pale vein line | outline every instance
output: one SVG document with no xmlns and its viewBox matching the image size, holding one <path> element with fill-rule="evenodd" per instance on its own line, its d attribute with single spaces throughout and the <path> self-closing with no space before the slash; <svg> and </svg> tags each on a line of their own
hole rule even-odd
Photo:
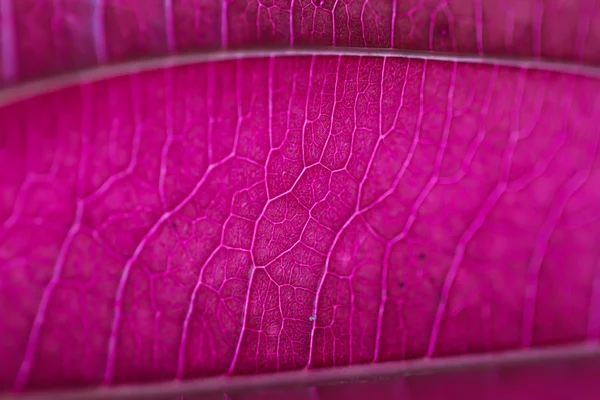
<svg viewBox="0 0 600 400">
<path fill-rule="evenodd" d="M 335 46 L 336 44 L 336 26 L 335 15 L 336 9 L 339 3 L 338 0 L 335 0 L 332 9 L 331 14 L 330 12 L 332 19 L 332 45 Z M 315 30 L 314 28 L 314 24 L 315 16 L 313 16 L 313 31 L 311 32 L 311 36 Z"/>
<path fill-rule="evenodd" d="M 177 50 L 176 48 L 174 26 L 173 4 L 172 3 L 173 0 L 163 0 L 164 11 L 165 19 L 165 30 L 167 45 L 168 52 L 171 53 L 175 52 Z"/>
<path fill-rule="evenodd" d="M 514 39 L 515 21 L 515 11 L 513 6 L 506 11 L 504 31 L 504 42 L 505 50 L 510 50 L 512 47 Z M 510 31 L 510 35 L 506 34 Z"/>
<path fill-rule="evenodd" d="M 365 21 L 366 20 L 365 15 L 365 11 L 368 5 L 368 0 L 363 3 L 363 5 L 361 10 L 360 19 L 361 21 Z M 365 27 L 365 23 L 361 23 L 361 36 L 363 43 L 366 47 L 367 43 L 366 42 Z M 335 24 L 334 27 L 333 33 L 335 36 Z M 332 16 L 335 20 L 335 16 L 332 12 Z"/>
<path fill-rule="evenodd" d="M 256 275 L 256 264 L 253 252 L 257 235 L 258 228 L 260 220 L 269 204 L 268 200 L 264 206 L 261 215 L 258 217 L 254 227 L 251 244 L 250 245 L 250 255 L 252 263 L 246 296 L 243 304 L 245 305 L 242 315 L 242 325 L 240 329 L 238 340 L 235 349 L 232 361 L 226 375 L 231 375 L 234 371 L 238 360 L 243 339 L 243 335 L 246 328 L 246 323 L 253 283 Z M 241 59 L 236 64 L 236 97 L 238 109 L 238 123 L 236 131 L 239 136 L 240 121 L 242 117 L 241 109 L 242 105 L 242 95 L 241 97 L 242 88 Z"/>
<path fill-rule="evenodd" d="M 425 81 L 423 77 L 421 81 L 420 100 L 420 111 L 418 119 L 416 133 L 407 156 L 390 189 L 383 193 L 378 200 L 361 209 L 360 206 L 364 185 L 368 177 L 368 172 L 371 170 L 376 154 L 384 138 L 394 130 L 392 128 L 379 138 L 370 158 L 364 175 L 359 185 L 359 190 L 356 207 L 353 214 L 340 229 L 337 233 L 334 239 L 327 259 L 325 272 L 328 270 L 329 258 L 345 229 L 349 227 L 356 218 L 362 218 L 363 215 L 392 194 L 396 188 L 411 162 L 414 154 L 415 149 L 419 142 L 422 120 L 424 113 L 423 107 L 424 85 Z M 410 60 L 408 60 L 407 68 L 401 96 L 401 102 L 399 110 L 403 107 L 403 100 L 410 67 Z M 319 294 L 325 278 L 325 274 L 322 276 L 317 288 L 317 295 L 314 306 L 315 308 L 314 313 L 316 313 L 316 307 L 318 306 Z M 311 334 L 311 351 L 307 367 L 310 367 L 312 352 L 312 347 L 314 340 L 314 334 L 315 326 L 313 326 L 313 330 Z M 424 66 L 423 76 L 426 74 L 427 64 L 425 61 Z M 398 112 L 393 123 L 397 124 Z M 370 231 L 372 229 L 366 228 Z"/>
<path fill-rule="evenodd" d="M 272 127 L 273 111 L 273 92 L 274 90 L 273 85 L 273 81 L 275 62 L 275 57 L 269 58 L 268 83 L 268 110 L 269 114 L 268 121 L 268 131 L 270 147 L 272 150 L 273 146 L 273 131 Z"/>
<path fill-rule="evenodd" d="M 229 0 L 221 0 L 221 49 L 225 49 L 229 46 L 228 39 L 228 27 L 227 22 L 228 4 Z"/>
<path fill-rule="evenodd" d="M 325 152 L 328 147 L 331 140 L 333 140 L 333 130 L 335 113 L 338 105 L 340 101 L 337 100 L 338 96 L 338 92 L 337 90 L 339 79 L 340 74 L 340 69 L 342 62 L 341 56 L 338 56 L 337 61 L 337 66 L 335 78 L 334 90 L 334 94 L 333 98 L 334 104 L 329 123 L 329 133 L 327 137 L 327 140 L 321 151 L 318 163 L 323 164 L 324 161 L 323 158 L 325 156 Z M 321 90 L 321 103 L 322 105 L 323 91 L 323 87 Z M 362 58 L 358 58 L 358 65 L 360 65 Z"/>
<path fill-rule="evenodd" d="M 531 347 L 533 340 L 533 330 L 535 314 L 535 303 L 537 298 L 539 286 L 539 278 L 550 238 L 560 219 L 563 211 L 571 197 L 585 182 L 589 177 L 591 171 L 591 167 L 585 171 L 577 173 L 572 176 L 566 184 L 565 194 L 559 202 L 552 209 L 546 219 L 537 237 L 536 246 L 528 268 L 527 277 L 527 284 L 525 298 L 525 307 L 523 321 L 522 341 L 524 347 Z"/>
<path fill-rule="evenodd" d="M 214 101 L 215 83 L 216 79 L 215 74 L 215 63 L 208 63 L 208 76 L 207 111 L 209 115 L 208 119 L 207 142 L 207 158 L 210 165 L 213 161 L 213 138 L 215 119 L 213 115 L 214 113 Z"/>
<path fill-rule="evenodd" d="M 576 56 L 579 60 L 583 60 L 584 54 L 586 41 L 593 16 L 595 15 L 596 2 L 595 0 L 589 3 L 594 5 L 589 9 L 582 7 L 584 9 L 580 11 L 578 16 L 577 31 L 574 40 L 575 40 L 574 47 Z"/>
<path fill-rule="evenodd" d="M 349 314 L 349 328 L 348 332 L 349 340 L 349 363 L 352 364 L 354 359 L 353 344 L 354 338 L 353 333 L 354 317 L 357 312 L 353 307 Z M 357 90 L 357 94 L 354 98 L 353 111 L 353 121 L 357 121 L 357 105 L 360 95 L 359 89 L 360 83 L 359 79 L 361 74 L 357 73 L 354 81 Z M 357 252 L 364 240 L 366 240 L 366 234 L 361 240 L 361 242 L 356 244 L 353 250 L 352 259 L 357 260 Z M 354 143 L 357 127 L 355 122 L 352 134 L 350 149 L 354 149 Z M 351 288 L 350 303 L 352 306 L 355 302 L 355 290 Z M 361 63 L 363 59 L 361 57 L 358 61 L 358 71 L 361 71 Z M 351 156 L 349 156 L 346 162 L 344 170 L 350 164 Z M 350 281 L 353 279 L 356 269 L 354 269 L 348 279 Z M 383 84 L 380 85 L 381 93 L 383 92 Z M 336 350 L 334 346 L 334 360 Z M 383 68 L 382 71 L 382 76 L 381 80 L 383 80 Z M 386 60 L 384 59 L 384 65 Z"/>
<path fill-rule="evenodd" d="M 99 64 L 103 64 L 108 62 L 108 58 L 105 34 L 106 35 L 104 20 L 105 0 L 96 0 L 92 2 L 94 4 L 92 18 L 92 27 L 94 42 L 94 47 L 96 58 Z"/>
<path fill-rule="evenodd" d="M 476 32 L 477 48 L 478 54 L 481 55 L 483 54 L 483 9 L 482 11 L 483 5 L 483 0 L 475 0 L 475 19 L 476 17 L 475 26 Z"/>
<path fill-rule="evenodd" d="M 379 351 L 383 318 L 385 307 L 387 300 L 387 282 L 388 278 L 389 254 L 389 246 L 386 246 L 386 252 L 385 252 L 383 268 L 381 276 L 381 297 L 378 315 L 376 331 L 377 335 L 375 341 L 374 361 L 377 361 Z M 383 131 L 383 109 L 384 87 L 384 80 L 387 61 L 388 59 L 384 57 L 383 64 L 380 85 L 380 96 L 379 103 L 380 107 L 379 114 L 379 133 L 381 138 Z M 401 108 L 403 99 L 401 99 L 401 103 L 399 108 Z M 396 3 L 394 2 L 394 8 Z M 405 79 L 404 86 L 406 83 Z M 352 329 L 351 325 L 350 329 Z"/>
<path fill-rule="evenodd" d="M 189 304 L 183 324 L 178 353 L 178 361 L 177 370 L 175 378 L 177 380 L 182 380 L 185 366 L 185 352 L 187 344 L 187 340 L 189 333 L 189 326 L 192 319 L 198 293 L 203 283 L 203 276 L 207 266 L 211 263 L 216 256 L 224 247 L 222 244 L 225 240 L 226 229 L 225 231 L 224 227 L 221 231 L 221 245 L 215 247 L 203 265 L 202 265 L 198 274 L 198 278 L 191 295 Z M 222 226 L 226 227 L 231 219 L 232 215 L 231 213 Z"/>
<path fill-rule="evenodd" d="M 446 310 L 451 289 L 456 279 L 461 264 L 464 258 L 465 251 L 468 244 L 476 233 L 484 223 L 489 213 L 497 203 L 506 188 L 506 183 L 501 181 L 488 196 L 474 219 L 460 238 L 453 258 L 444 282 L 441 295 L 441 299 L 436 312 L 433 324 L 426 357 L 429 358 L 433 356 L 442 321 Z"/>
<path fill-rule="evenodd" d="M 309 96 L 314 70 L 316 60 L 316 56 L 311 57 L 311 62 L 308 77 L 308 87 L 305 105 L 304 113 L 305 117 L 302 132 L 302 144 L 300 147 L 301 151 L 301 155 L 303 162 L 303 164 L 306 168 L 306 155 L 305 148 L 304 144 L 306 140 L 306 131 L 307 127 L 310 122 L 308 117 L 309 113 L 310 96 Z M 288 105 L 288 116 L 291 111 L 292 97 L 290 97 L 290 101 Z M 287 123 L 287 129 L 289 132 L 289 117 Z M 294 83 L 295 86 L 295 80 Z"/>
<path fill-rule="evenodd" d="M 76 174 L 77 180 L 77 200 L 75 213 L 73 222 L 61 246 L 57 259 L 53 268 L 51 277 L 43 292 L 36 315 L 33 322 L 24 356 L 16 376 L 14 385 L 14 389 L 18 390 L 22 390 L 25 386 L 33 365 L 36 350 L 39 343 L 40 337 L 46 314 L 51 298 L 58 284 L 61 277 L 63 268 L 68 256 L 68 251 L 73 241 L 81 226 L 81 221 L 85 203 L 82 197 L 83 183 L 86 167 L 86 163 L 89 157 L 88 152 L 90 150 L 89 135 L 90 128 L 87 121 L 93 120 L 86 114 L 93 110 L 91 98 L 93 94 L 89 88 L 82 88 L 82 120 L 84 125 L 82 127 L 83 132 L 81 142 L 81 149 L 79 166 Z"/>
<path fill-rule="evenodd" d="M 593 155 L 589 162 L 588 170 L 583 173 L 584 176 L 580 178 L 581 173 L 577 173 L 570 178 L 565 185 L 566 187 L 575 181 L 575 187 L 562 198 L 562 202 L 557 205 L 553 204 L 553 207 L 548 214 L 536 238 L 536 242 L 534 250 L 528 266 L 525 292 L 522 333 L 522 342 L 523 346 L 527 347 L 531 346 L 533 339 L 533 328 L 535 316 L 535 303 L 538 295 L 539 277 L 550 237 L 552 233 L 559 221 L 563 210 L 570 197 L 584 182 L 577 183 L 577 179 L 587 179 L 591 171 L 594 159 Z M 569 100 L 567 116 L 569 116 L 573 101 L 573 93 Z M 598 140 L 598 136 L 596 139 L 595 153 L 597 152 Z"/>
<path fill-rule="evenodd" d="M 122 298 L 126 287 L 133 263 L 135 262 L 150 239 L 155 234 L 162 224 L 186 205 L 197 193 L 208 178 L 211 171 L 227 162 L 235 156 L 235 146 L 232 153 L 220 161 L 208 166 L 204 174 L 191 191 L 182 201 L 171 210 L 164 213 L 154 224 L 143 237 L 131 256 L 127 261 L 124 267 L 122 276 L 119 282 L 115 299 L 115 311 L 112 322 L 111 331 L 108 347 L 108 352 L 107 361 L 104 374 L 104 384 L 110 384 L 112 380 L 114 372 L 116 357 L 117 337 L 120 326 Z"/>
<path fill-rule="evenodd" d="M 329 266 L 330 264 L 331 254 L 341 234 L 352 219 L 351 217 L 336 234 L 326 259 L 325 267 L 317 285 L 312 315 L 316 316 L 322 286 L 328 273 Z M 332 121 L 338 104 L 337 97 L 337 93 L 339 82 L 341 59 L 341 55 L 338 59 L 335 82 L 333 99 L 334 103 L 332 111 Z M 306 368 L 310 367 L 312 360 L 314 338 L 318 317 L 312 323 L 309 344 L 309 355 Z M 328 142 L 333 129 L 333 125 L 331 120 Z M 327 144 L 327 142 L 323 148 L 322 158 L 325 151 Z M 308 91 L 307 96 L 311 95 Z M 357 201 L 357 208 L 359 203 Z"/>
<path fill-rule="evenodd" d="M 293 19 L 293 11 L 295 3 L 295 0 L 291 0 L 289 12 L 289 26 L 290 44 L 292 47 L 295 43 L 295 37 Z"/>
<path fill-rule="evenodd" d="M 534 57 L 539 58 L 541 57 L 541 49 L 542 33 L 543 25 L 544 7 L 543 0 L 537 0 L 534 6 L 534 14 L 532 24 L 532 49 Z"/>
<path fill-rule="evenodd" d="M 220 250 L 224 248 L 223 244 L 225 240 L 226 231 L 222 228 L 220 244 L 214 249 L 200 269 L 198 275 L 198 279 L 194 287 L 183 324 L 182 334 L 180 340 L 178 358 L 178 363 L 176 375 L 176 379 L 180 380 L 183 376 L 185 365 L 185 351 L 186 347 L 190 321 L 192 317 L 196 300 L 197 294 L 202 284 L 202 278 L 206 268 Z M 211 63 L 209 67 L 208 80 L 208 109 L 209 119 L 208 123 L 209 127 L 207 135 L 209 142 L 212 142 L 213 114 L 212 100 L 214 96 L 214 67 Z M 242 120 L 241 111 L 241 92 L 241 73 L 237 73 L 237 80 L 238 114 L 238 121 L 233 148 L 230 156 L 233 157 L 238 146 L 240 126 Z M 229 215 L 223 225 L 225 228 L 231 219 L 233 215 Z M 209 144 L 209 160 L 212 160 L 212 154 L 210 150 L 210 143 Z M 239 60 L 236 65 L 239 70 L 241 68 Z"/>
<path fill-rule="evenodd" d="M 452 117 L 453 99 L 457 69 L 457 64 L 454 63 L 447 99 L 446 115 L 445 117 L 444 130 L 436 158 L 432 175 L 428 182 L 415 201 L 411 210 L 408 218 L 402 231 L 387 244 L 391 247 L 405 238 L 412 226 L 416 218 L 418 208 L 420 207 L 428 194 L 430 193 L 439 177 L 439 173 L 447 145 Z M 421 109 L 420 118 L 423 114 L 424 90 L 424 82 L 426 78 L 426 72 L 425 63 L 423 74 L 421 87 L 420 102 Z"/>
<path fill-rule="evenodd" d="M 125 264 L 122 276 L 117 290 L 117 294 L 115 302 L 115 310 L 111 330 L 111 334 L 108 349 L 108 360 L 104 375 L 104 384 L 110 384 L 114 371 L 114 366 L 117 341 L 117 336 L 120 324 L 121 314 L 121 305 L 124 292 L 132 266 L 149 240 L 157 231 L 162 224 L 174 214 L 180 210 L 196 195 L 200 188 L 206 181 L 207 178 L 214 169 L 224 164 L 228 161 L 233 158 L 233 154 L 231 154 L 220 161 L 209 166 L 203 176 L 192 190 L 177 206 L 163 214 L 149 230 L 134 251 L 132 255 Z"/>
<path fill-rule="evenodd" d="M 441 185 L 452 184 L 464 178 L 467 173 L 478 150 L 486 137 L 485 123 L 485 119 L 489 111 L 493 93 L 494 86 L 497 78 L 499 67 L 495 66 L 488 86 L 483 104 L 479 115 L 477 133 L 475 137 L 470 144 L 465 157 L 463 157 L 460 170 L 451 176 L 438 180 Z"/>
<path fill-rule="evenodd" d="M 22 390 L 26 383 L 33 365 L 35 353 L 36 352 L 49 303 L 52 295 L 58 284 L 67 256 L 67 252 L 72 242 L 80 227 L 83 210 L 83 201 L 78 199 L 74 222 L 72 224 L 62 245 L 56 262 L 53 269 L 52 276 L 48 284 L 45 288 L 30 332 L 24 357 L 20 365 L 14 384 L 14 389 L 18 390 Z"/>
<path fill-rule="evenodd" d="M 395 46 L 395 32 L 397 16 L 397 12 L 398 2 L 400 0 L 394 0 L 393 3 L 392 13 L 391 20 L 391 42 L 390 47 L 393 49 Z"/>
<path fill-rule="evenodd" d="M 173 112 L 174 96 L 173 69 L 166 69 L 163 74 L 163 84 L 165 99 L 165 125 L 166 139 L 164 144 L 162 147 L 159 174 L 159 178 L 158 187 L 159 195 L 163 208 L 163 212 L 167 210 L 167 200 L 165 192 L 165 183 L 167 175 L 168 161 L 169 152 L 174 141 L 174 131 L 173 133 L 174 119 Z"/>
<path fill-rule="evenodd" d="M 508 181 L 512 159 L 519 138 L 518 121 L 518 111 L 513 113 L 512 121 L 513 125 L 509 137 L 509 142 L 506 147 L 503 158 L 501 179 L 488 196 L 474 219 L 460 238 L 453 258 L 449 269 L 444 280 L 441 296 L 441 300 L 436 311 L 428 348 L 426 357 L 432 357 L 434 352 L 440 328 L 446 309 L 451 288 L 456 278 L 461 264 L 464 258 L 464 254 L 467 245 L 475 234 L 482 226 L 491 210 L 497 203 L 503 192 L 505 192 L 508 185 Z M 521 76 L 517 103 L 519 106 L 515 106 L 514 110 L 520 110 L 520 106 L 522 100 L 525 81 L 525 72 Z M 496 74 L 493 75 L 495 80 Z M 489 86 L 493 87 L 494 83 Z"/>
</svg>

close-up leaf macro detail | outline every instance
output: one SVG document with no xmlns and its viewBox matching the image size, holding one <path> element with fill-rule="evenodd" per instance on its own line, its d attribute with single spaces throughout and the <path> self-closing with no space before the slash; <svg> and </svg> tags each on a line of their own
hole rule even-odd
<svg viewBox="0 0 600 400">
<path fill-rule="evenodd" d="M 600 391 L 600 0 L 0 0 L 0 399 L 362 399 L 599 399 Z"/>
</svg>

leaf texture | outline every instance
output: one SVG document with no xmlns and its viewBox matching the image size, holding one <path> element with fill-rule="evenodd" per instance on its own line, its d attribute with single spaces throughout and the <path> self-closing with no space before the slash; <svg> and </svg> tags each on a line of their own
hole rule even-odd
<svg viewBox="0 0 600 400">
<path fill-rule="evenodd" d="M 489 57 L 558 61 L 595 68 L 600 61 L 600 6 L 596 1 L 396 0 L 315 1 L 167 0 L 0 0 L 0 85 L 8 86 L 97 66 L 184 53 L 207 53 L 204 61 L 139 70 L 101 78 L 73 80 L 69 86 L 33 94 L 0 107 L 0 392 L 91 388 L 375 364 L 390 361 L 431 359 L 592 342 L 600 340 L 600 82 L 596 75 L 515 63 L 511 66 Z M 401 393 L 417 398 L 436 398 L 453 380 L 459 397 L 466 378 L 455 375 L 432 386 L 398 379 L 379 386 L 390 398 Z M 455 57 L 447 61 L 401 56 L 344 54 L 349 49 L 431 52 Z M 248 56 L 232 50 L 306 48 L 314 54 Z M 336 396 L 343 392 L 302 388 L 300 398 Z M 503 378 L 494 399 L 520 385 Z M 461 56 L 487 56 L 487 63 L 469 63 Z M 348 395 L 380 389 L 346 387 Z M 339 55 L 321 54 L 325 46 L 333 46 Z"/>
<path fill-rule="evenodd" d="M 398 58 L 333 56 L 296 56 L 210 62 L 155 70 L 86 83 L 19 102 L 1 109 L 2 157 L 10 167 L 2 170 L 1 240 L 3 339 L 0 381 L 4 389 L 15 387 L 42 388 L 183 379 L 226 374 L 245 374 L 503 350 L 597 339 L 600 333 L 599 306 L 600 169 L 598 119 L 600 84 L 597 79 L 538 70 Z"/>
</svg>

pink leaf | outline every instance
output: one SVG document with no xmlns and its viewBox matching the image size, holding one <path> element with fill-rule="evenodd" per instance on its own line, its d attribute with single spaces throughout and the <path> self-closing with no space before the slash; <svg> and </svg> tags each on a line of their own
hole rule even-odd
<svg viewBox="0 0 600 400">
<path fill-rule="evenodd" d="M 355 1 L 351 2 L 143 1 L 0 1 L 2 83 L 6 85 L 102 64 L 200 50 L 309 46 L 316 54 L 234 53 L 110 68 L 102 75 L 82 74 L 67 81 L 47 80 L 27 91 L 18 85 L 1 93 L 0 130 L 0 392 L 153 385 L 177 382 L 243 382 L 244 375 L 328 371 L 333 367 L 394 365 L 398 362 L 442 363 L 463 355 L 500 357 L 501 352 L 596 343 L 600 337 L 600 113 L 600 82 L 594 70 L 500 60 L 471 63 L 460 55 L 519 56 L 597 65 L 600 44 L 596 9 L 584 1 L 434 2 Z M 320 54 L 316 48 L 323 45 L 451 52 L 448 60 L 427 56 Z M 432 390 L 446 389 L 448 380 L 467 383 L 472 371 L 438 379 Z M 391 393 L 420 380 L 397 378 L 382 393 Z M 439 396 L 420 389 L 410 389 L 411 396 L 427 398 Z M 308 396 L 327 397 L 327 389 L 303 389 Z M 554 24 L 557 10 L 563 22 Z"/>
</svg>

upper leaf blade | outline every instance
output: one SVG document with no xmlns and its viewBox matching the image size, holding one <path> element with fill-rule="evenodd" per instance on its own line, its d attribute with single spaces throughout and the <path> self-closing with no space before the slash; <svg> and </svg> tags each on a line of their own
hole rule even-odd
<svg viewBox="0 0 600 400">
<path fill-rule="evenodd" d="M 536 58 L 597 65 L 600 60 L 600 6 L 594 0 L 453 0 L 357 0 L 349 1 L 327 0 L 281 0 L 277 1 L 237 0 L 64 0 L 49 2 L 34 0 L 2 0 L 0 10 L 0 80 L 4 85 L 103 64 L 135 60 L 139 58 L 198 51 L 280 47 L 321 47 L 412 50 L 488 56 Z"/>
</svg>

